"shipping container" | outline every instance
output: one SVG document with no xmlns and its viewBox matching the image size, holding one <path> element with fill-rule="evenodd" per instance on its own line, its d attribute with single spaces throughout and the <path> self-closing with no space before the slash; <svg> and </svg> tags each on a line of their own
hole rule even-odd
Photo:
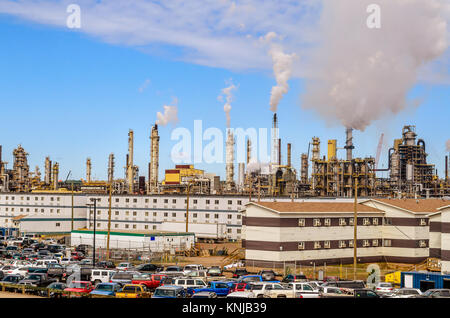
<svg viewBox="0 0 450 318">
<path fill-rule="evenodd" d="M 423 292 L 429 289 L 433 289 L 450 288 L 450 275 L 442 275 L 438 273 L 432 272 L 401 272 L 401 288 L 418 288 Z"/>
</svg>

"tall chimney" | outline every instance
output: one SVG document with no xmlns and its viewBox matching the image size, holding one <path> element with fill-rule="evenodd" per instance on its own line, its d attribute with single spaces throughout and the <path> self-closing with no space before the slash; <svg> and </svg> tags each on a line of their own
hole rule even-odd
<svg viewBox="0 0 450 318">
<path fill-rule="evenodd" d="M 449 181 L 448 176 L 448 170 L 449 166 L 448 161 L 448 156 L 445 156 L 445 181 L 447 182 Z"/>
<path fill-rule="evenodd" d="M 53 185 L 53 190 L 57 190 L 58 188 L 58 182 L 59 168 L 59 164 L 57 163 L 55 163 L 52 169 L 53 169 L 52 177 Z"/>
<path fill-rule="evenodd" d="M 305 153 L 304 152 L 301 156 L 301 183 L 303 184 L 307 184 L 308 182 L 308 155 Z"/>
<path fill-rule="evenodd" d="M 247 165 L 250 163 L 251 159 L 251 141 L 249 138 L 247 141 L 247 162 L 246 160 Z"/>
<path fill-rule="evenodd" d="M 279 161 L 278 163 L 279 155 L 279 147 L 278 134 L 279 136 L 277 117 L 276 112 L 273 117 L 272 130 L 272 134 L 271 132 L 272 138 L 272 143 L 271 148 L 272 146 L 271 157 L 271 161 L 273 165 L 279 165 L 280 163 Z"/>
<path fill-rule="evenodd" d="M 288 143 L 287 146 L 287 166 L 290 167 L 291 167 L 291 143 Z"/>
<path fill-rule="evenodd" d="M 90 183 L 91 181 L 91 159 L 89 158 L 87 158 L 86 163 L 86 179 L 87 183 Z"/>
<path fill-rule="evenodd" d="M 158 134 L 158 126 L 156 123 L 152 128 L 150 137 L 151 141 L 150 154 L 149 177 L 149 193 L 153 193 L 157 192 L 158 182 L 159 157 L 159 142 L 160 138 Z"/>
<path fill-rule="evenodd" d="M 278 153 L 278 157 L 277 161 L 278 165 L 281 165 L 281 161 L 282 163 L 281 158 L 281 138 L 279 138 L 278 141 L 278 145 L 277 149 Z"/>
<path fill-rule="evenodd" d="M 234 136 L 231 130 L 228 130 L 226 145 L 226 181 L 227 191 L 231 191 L 234 180 L 234 146 L 235 142 L 234 140 Z"/>
<path fill-rule="evenodd" d="M 113 183 L 114 179 L 114 166 L 115 168 L 114 159 L 114 155 L 112 152 L 109 156 L 108 167 L 108 183 L 111 184 Z"/>
<path fill-rule="evenodd" d="M 347 161 L 351 161 L 353 159 L 352 150 L 354 149 L 353 142 L 353 138 L 352 134 L 353 130 L 352 128 L 347 128 L 346 131 L 346 144 L 344 147 L 347 151 Z"/>
<path fill-rule="evenodd" d="M 45 160 L 45 171 L 44 180 L 45 184 L 50 185 L 51 185 L 51 181 L 52 167 L 52 163 L 49 156 L 47 156 Z"/>
<path fill-rule="evenodd" d="M 133 130 L 129 129 L 128 140 L 128 154 L 127 173 L 128 181 L 129 193 L 133 193 L 134 177 L 133 157 L 134 145 L 134 135 Z"/>
</svg>

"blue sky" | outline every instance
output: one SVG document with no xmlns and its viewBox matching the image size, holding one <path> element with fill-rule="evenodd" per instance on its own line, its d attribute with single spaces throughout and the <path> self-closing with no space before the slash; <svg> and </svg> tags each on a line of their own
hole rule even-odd
<svg viewBox="0 0 450 318">
<path fill-rule="evenodd" d="M 105 35 L 69 29 L 22 15 L 3 11 L 0 2 L 0 36 L 2 48 L 0 52 L 0 102 L 1 108 L 0 143 L 3 147 L 3 160 L 9 162 L 8 167 L 12 167 L 12 151 L 20 143 L 28 153 L 31 170 L 37 165 L 43 170 L 46 155 L 60 163 L 60 179 L 64 179 L 70 169 L 72 178 L 84 178 L 86 157 L 92 158 L 94 180 L 106 178 L 108 154 L 114 153 L 116 157 L 116 177 L 123 177 L 129 129 L 133 129 L 135 136 L 135 162 L 140 168 L 140 174 L 147 176 L 150 127 L 155 123 L 156 113 L 171 103 L 175 96 L 178 100 L 178 123 L 160 127 L 160 180 L 164 170 L 174 167 L 169 155 L 175 142 L 170 140 L 171 131 L 178 126 L 192 129 L 194 120 L 202 119 L 204 128 L 215 127 L 225 130 L 226 122 L 223 105 L 217 98 L 230 78 L 239 87 L 234 93 L 231 112 L 231 127 L 270 128 L 272 113 L 269 108 L 270 91 L 275 82 L 267 51 L 255 58 L 255 65 L 247 68 L 239 64 L 239 58 L 228 66 L 224 61 L 233 59 L 211 53 L 192 55 L 189 47 L 148 40 L 129 44 L 117 39 L 105 39 Z M 393 143 L 393 138 L 400 138 L 403 125 L 416 125 L 418 136 L 426 141 L 429 158 L 442 176 L 444 167 L 445 143 L 450 137 L 449 121 L 450 115 L 450 91 L 448 81 L 418 81 L 408 92 L 408 98 L 418 98 L 422 103 L 416 108 L 408 107 L 396 115 L 388 114 L 370 124 L 364 132 L 354 132 L 355 156 L 375 156 L 380 134 L 385 134 L 381 165 L 386 165 L 387 150 Z M 294 167 L 299 169 L 301 153 L 307 151 L 309 142 L 314 135 L 320 137 L 322 142 L 322 155 L 326 154 L 327 139 L 337 139 L 341 148 L 344 142 L 344 127 L 338 122 L 330 124 L 315 111 L 303 109 L 301 97 L 305 90 L 305 78 L 295 73 L 289 81 L 290 88 L 278 106 L 283 159 L 285 159 L 286 143 L 291 143 Z M 198 168 L 224 176 L 225 164 L 198 164 Z M 253 60 L 247 56 L 254 51 L 242 52 L 242 63 Z M 269 26 L 253 31 L 255 35 L 269 31 Z M 344 150 L 338 150 L 343 158 Z M 293 52 L 292 46 L 285 44 Z"/>
</svg>

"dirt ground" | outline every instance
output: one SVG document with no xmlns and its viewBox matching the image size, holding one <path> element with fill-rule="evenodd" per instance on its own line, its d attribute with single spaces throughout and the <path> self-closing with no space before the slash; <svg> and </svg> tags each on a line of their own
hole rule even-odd
<svg viewBox="0 0 450 318">
<path fill-rule="evenodd" d="M 0 292 L 0 298 L 42 298 L 42 297 L 31 295 L 19 293 L 7 292 Z"/>
</svg>

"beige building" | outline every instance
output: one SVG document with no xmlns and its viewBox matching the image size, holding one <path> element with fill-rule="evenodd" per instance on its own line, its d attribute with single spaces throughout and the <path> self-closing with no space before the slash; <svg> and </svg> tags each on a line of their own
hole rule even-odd
<svg viewBox="0 0 450 318">
<path fill-rule="evenodd" d="M 441 270 L 443 274 L 450 274 L 450 202 L 447 201 L 445 205 L 439 208 L 437 212 L 429 214 L 430 226 L 430 257 L 435 257 L 441 259 Z"/>
<path fill-rule="evenodd" d="M 243 240 L 242 244 L 245 249 L 245 257 L 247 262 L 256 266 L 268 266 L 288 264 L 308 265 L 337 264 L 348 264 L 353 262 L 353 246 L 354 230 L 353 226 L 354 204 L 349 202 L 329 202 L 249 202 L 243 212 L 243 222 L 242 226 Z M 357 207 L 358 215 L 357 248 L 358 262 L 391 262 L 416 264 L 425 260 L 433 249 L 430 243 L 440 241 L 436 234 L 430 234 L 429 213 L 438 211 L 450 202 L 436 199 L 419 200 L 411 199 L 370 199 L 360 201 Z M 448 249 L 450 257 L 450 245 Z"/>
</svg>

